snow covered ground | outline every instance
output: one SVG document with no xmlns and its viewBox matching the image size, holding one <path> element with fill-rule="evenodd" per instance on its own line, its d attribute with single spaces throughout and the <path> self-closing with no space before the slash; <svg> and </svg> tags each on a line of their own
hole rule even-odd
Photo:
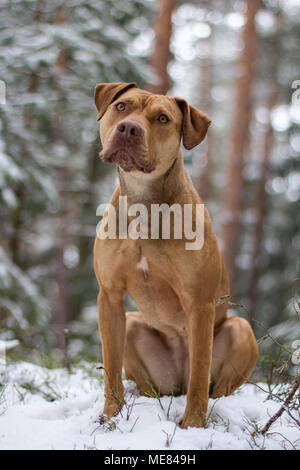
<svg viewBox="0 0 300 470">
<path fill-rule="evenodd" d="M 127 406 L 123 410 L 122 415 L 104 424 L 99 420 L 104 402 L 102 371 L 91 370 L 91 366 L 84 365 L 70 373 L 62 369 L 49 370 L 27 363 L 10 364 L 0 375 L 0 383 L 6 383 L 0 389 L 0 449 L 91 449 L 108 450 L 125 449 L 129 450 L 144 449 L 154 450 L 183 449 L 285 449 L 300 448 L 300 436 L 293 420 L 285 412 L 270 429 L 268 435 L 264 437 L 257 432 L 279 408 L 281 404 L 266 399 L 267 395 L 255 386 L 249 384 L 242 387 L 232 396 L 209 401 L 207 428 L 182 430 L 176 424 L 184 412 L 186 397 L 163 397 L 159 399 L 140 396 L 133 382 L 125 380 Z M 265 389 L 265 385 L 259 384 Z"/>
</svg>

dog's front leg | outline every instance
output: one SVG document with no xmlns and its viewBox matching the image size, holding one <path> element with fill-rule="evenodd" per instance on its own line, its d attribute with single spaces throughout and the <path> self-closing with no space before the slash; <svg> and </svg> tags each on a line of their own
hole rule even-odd
<svg viewBox="0 0 300 470">
<path fill-rule="evenodd" d="M 126 321 L 125 313 L 123 303 L 123 293 L 111 292 L 101 289 L 98 299 L 99 320 L 99 324 L 102 346 L 102 353 L 104 369 L 105 385 L 105 404 L 103 413 L 109 418 L 117 414 L 121 409 L 123 405 L 124 393 L 124 389 L 122 381 L 122 367 L 124 350 Z"/>
<path fill-rule="evenodd" d="M 200 306 L 191 309 L 188 314 L 188 337 L 189 347 L 190 369 L 189 383 L 187 395 L 187 403 L 184 415 L 180 423 L 181 428 L 186 428 L 190 426 L 200 427 L 204 425 L 208 404 L 210 376 L 210 371 L 212 355 L 215 304 L 208 302 Z"/>
</svg>

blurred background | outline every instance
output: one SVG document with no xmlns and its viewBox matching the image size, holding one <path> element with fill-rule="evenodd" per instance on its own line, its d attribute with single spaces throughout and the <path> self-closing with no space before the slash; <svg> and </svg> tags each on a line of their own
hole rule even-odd
<svg viewBox="0 0 300 470">
<path fill-rule="evenodd" d="M 265 337 L 261 345 L 261 362 L 275 359 L 271 337 L 290 348 L 293 341 L 300 338 L 299 304 L 296 293 L 299 287 L 300 249 L 300 0 L 76 0 L 47 2 L 43 0 L 0 0 L 0 78 L 6 87 L 6 103 L 0 106 L 0 341 L 20 340 L 15 352 L 18 357 L 48 365 L 68 365 L 81 359 L 96 361 L 101 360 L 96 301 L 98 289 L 93 269 L 93 246 L 97 222 L 96 209 L 99 204 L 108 201 L 117 182 L 116 169 L 99 161 L 99 128 L 93 99 L 94 87 L 99 82 L 136 81 L 139 86 L 158 93 L 181 96 L 210 116 L 212 124 L 204 142 L 190 152 L 184 152 L 186 167 L 210 212 L 231 279 L 233 309 L 251 320 L 257 338 Z"/>
</svg>

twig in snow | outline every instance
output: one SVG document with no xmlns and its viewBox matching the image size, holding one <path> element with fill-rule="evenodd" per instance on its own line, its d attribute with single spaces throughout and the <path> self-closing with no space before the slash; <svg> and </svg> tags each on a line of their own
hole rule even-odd
<svg viewBox="0 0 300 470">
<path fill-rule="evenodd" d="M 273 423 L 281 416 L 286 409 L 287 409 L 288 405 L 294 396 L 296 392 L 300 386 L 300 376 L 297 376 L 295 380 L 294 385 L 291 390 L 284 402 L 276 414 L 272 416 L 261 431 L 261 434 L 265 434 Z"/>
<path fill-rule="evenodd" d="M 288 414 L 290 417 L 291 419 L 292 417 L 293 421 L 295 421 L 296 424 L 299 428 L 300 430 L 300 420 L 299 420 L 295 417 L 294 417 L 289 409 L 287 410 L 286 410 Z"/>
<path fill-rule="evenodd" d="M 286 437 L 279 432 L 271 432 L 273 433 L 269 433 L 268 436 L 277 435 L 281 436 L 282 438 L 290 444 L 293 449 L 293 450 L 297 450 L 297 449 L 293 443 Z M 283 441 L 282 443 L 285 449 L 284 443 Z"/>
<path fill-rule="evenodd" d="M 129 432 L 132 432 L 139 418 L 139 415 L 134 422 L 134 423 Z"/>
<path fill-rule="evenodd" d="M 168 433 L 164 430 L 162 430 L 164 434 L 166 434 L 167 437 L 165 445 L 167 446 L 165 447 L 170 447 L 171 444 L 173 440 L 177 427 L 177 423 L 175 423 L 174 431 L 173 431 L 172 435 Z"/>
</svg>

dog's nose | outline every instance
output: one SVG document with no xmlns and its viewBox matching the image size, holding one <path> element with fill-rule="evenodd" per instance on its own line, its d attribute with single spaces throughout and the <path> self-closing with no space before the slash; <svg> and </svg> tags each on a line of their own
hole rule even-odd
<svg viewBox="0 0 300 470">
<path fill-rule="evenodd" d="M 133 137 L 133 136 L 137 137 L 142 135 L 143 130 L 141 126 L 141 125 L 134 121 L 129 120 L 125 120 L 120 122 L 119 122 L 117 126 L 117 129 L 119 133 L 123 134 L 124 137 L 129 138 Z"/>
</svg>

